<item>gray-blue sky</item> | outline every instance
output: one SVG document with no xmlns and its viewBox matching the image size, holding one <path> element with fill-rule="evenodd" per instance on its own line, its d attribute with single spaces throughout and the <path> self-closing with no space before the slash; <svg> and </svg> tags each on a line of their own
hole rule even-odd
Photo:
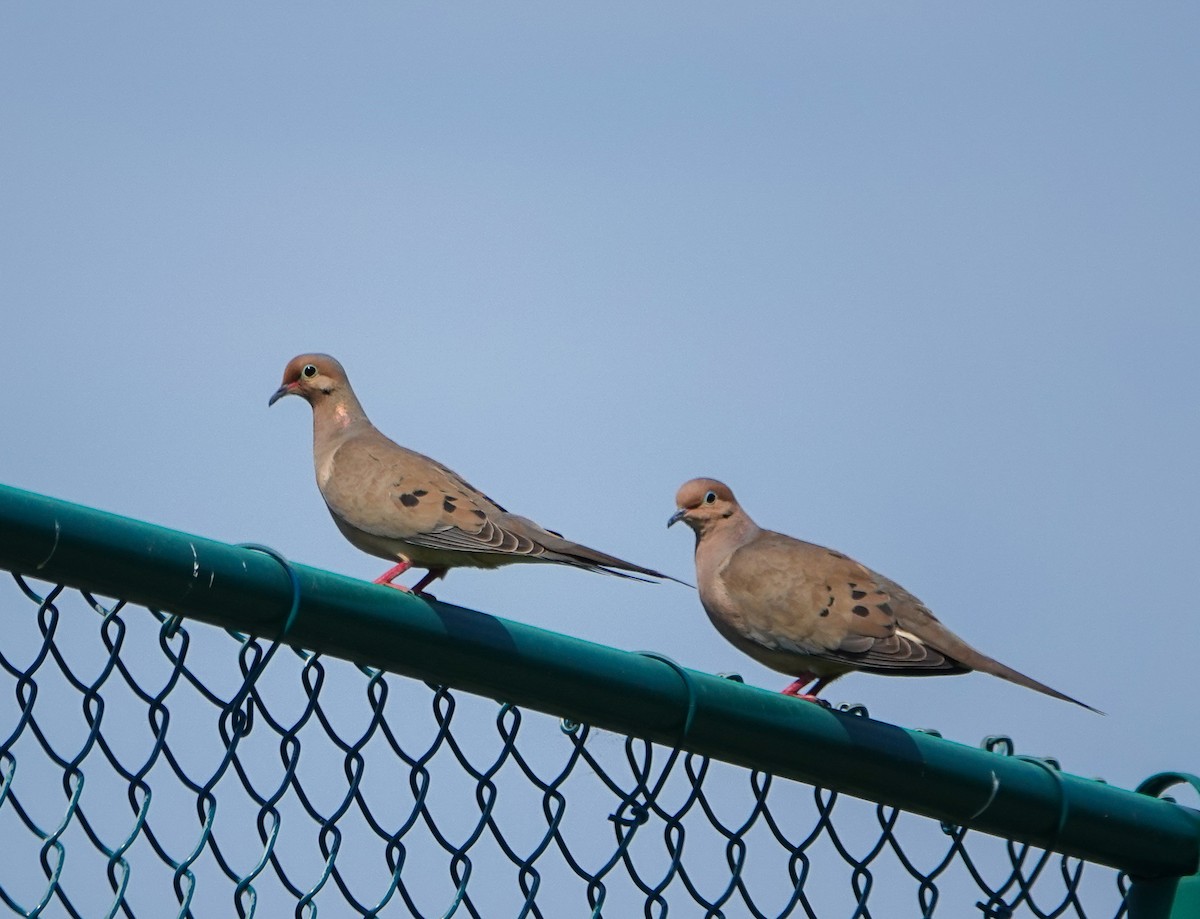
<svg viewBox="0 0 1200 919">
<path fill-rule="evenodd" d="M 383 568 L 339 538 L 311 481 L 308 410 L 296 400 L 266 409 L 288 357 L 320 349 L 342 358 L 372 419 L 396 440 L 440 458 L 511 508 L 604 550 L 690 577 L 691 537 L 663 529 L 677 484 L 699 473 L 725 478 L 761 524 L 844 549 L 906 585 L 981 649 L 1109 712 L 1104 719 L 983 676 L 909 682 L 850 676 L 828 692 L 901 724 L 938 727 L 955 740 L 1011 731 L 1023 752 L 1058 754 L 1067 768 L 1128 785 L 1159 769 L 1196 769 L 1198 742 L 1188 729 L 1198 628 L 1191 593 L 1198 537 L 1196 351 L 1200 333 L 1197 8 L 1190 4 L 685 4 L 363 4 L 347 7 L 9 4 L 0 15 L 0 272 L 8 411 L 0 480 L 216 538 L 269 543 L 299 561 L 369 577 Z M 787 682 L 742 658 L 710 629 L 693 593 L 543 567 L 451 574 L 442 598 L 621 647 L 658 650 L 701 670 L 739 670 L 764 687 Z"/>
</svg>

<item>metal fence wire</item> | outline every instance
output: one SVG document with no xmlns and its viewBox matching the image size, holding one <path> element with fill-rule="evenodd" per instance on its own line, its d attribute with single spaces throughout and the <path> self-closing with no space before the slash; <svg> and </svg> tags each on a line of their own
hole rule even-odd
<svg viewBox="0 0 1200 919">
<path fill-rule="evenodd" d="M 179 628 L 159 613 L 14 578 L 28 609 L 6 596 L 0 664 L 10 687 L 2 712 L 0 816 L 0 897 L 19 915 L 130 916 L 315 913 L 319 904 L 336 915 L 600 916 L 703 916 L 962 915 L 974 904 L 983 916 L 1121 916 L 1124 886 L 1115 871 L 980 836 L 978 856 L 967 849 L 967 832 L 784 780 L 505 705 L 202 625 Z"/>
<path fill-rule="evenodd" d="M 14 573 L 0 589 L 0 899 L 17 916 L 334 916 L 693 917 L 1124 916 L 1131 882 L 1117 870 L 682 750 L 214 626 L 180 620 L 154 609 Z M 1007 737 L 984 742 L 996 756 L 1014 754 Z"/>
</svg>

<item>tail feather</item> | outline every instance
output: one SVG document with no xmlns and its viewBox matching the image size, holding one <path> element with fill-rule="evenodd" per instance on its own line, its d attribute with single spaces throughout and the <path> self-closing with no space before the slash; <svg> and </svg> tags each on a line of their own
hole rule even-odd
<svg viewBox="0 0 1200 919">
<path fill-rule="evenodd" d="M 549 552 L 545 557 L 573 566 L 621 577 L 645 582 L 649 578 L 670 581 L 689 587 L 694 585 L 653 569 L 638 565 L 580 544 L 561 538 L 561 543 L 546 546 Z"/>
<path fill-rule="evenodd" d="M 900 620 L 900 625 L 940 652 L 970 669 L 988 673 L 1013 683 L 1061 700 L 1072 703 L 1099 714 L 1103 712 L 1007 666 L 979 651 L 950 631 L 926 608 L 913 598 L 916 607 L 905 608 L 906 617 Z"/>
<path fill-rule="evenodd" d="M 1039 692 L 1057 699 L 1075 704 L 1098 714 L 1106 713 L 1057 690 L 984 655 L 980 655 L 982 661 L 972 662 L 975 669 L 992 674 L 1013 683 Z"/>
</svg>

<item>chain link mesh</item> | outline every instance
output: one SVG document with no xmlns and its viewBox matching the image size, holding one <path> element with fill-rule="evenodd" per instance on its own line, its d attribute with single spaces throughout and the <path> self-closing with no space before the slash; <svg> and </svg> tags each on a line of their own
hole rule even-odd
<svg viewBox="0 0 1200 919">
<path fill-rule="evenodd" d="M 1124 916 L 1127 884 L 1119 872 L 669 748 L 208 626 L 182 625 L 161 613 L 14 576 L 0 592 L 0 779 L 0 899 L 16 915 L 90 917 L 316 916 L 521 917 L 721 917 Z M 990 748 L 1012 753 L 1011 740 L 989 737 Z"/>
</svg>

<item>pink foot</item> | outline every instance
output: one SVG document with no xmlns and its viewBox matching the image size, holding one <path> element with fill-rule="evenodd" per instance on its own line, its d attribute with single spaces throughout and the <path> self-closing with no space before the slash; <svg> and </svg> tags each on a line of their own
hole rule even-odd
<svg viewBox="0 0 1200 919">
<path fill-rule="evenodd" d="M 445 576 L 448 570 L 447 568 L 432 568 L 411 588 L 392 582 L 395 578 L 413 566 L 412 561 L 403 561 L 374 579 L 372 583 L 383 585 L 398 590 L 436 600 L 432 595 L 425 592 L 425 588 L 436 580 Z"/>
<path fill-rule="evenodd" d="M 828 708 L 832 706 L 827 701 L 817 697 L 817 693 L 833 678 L 827 677 L 817 680 L 809 693 L 804 693 L 803 689 L 815 679 L 816 674 L 802 674 L 791 684 L 780 693 L 791 696 L 802 700 L 819 704 Z"/>
</svg>

